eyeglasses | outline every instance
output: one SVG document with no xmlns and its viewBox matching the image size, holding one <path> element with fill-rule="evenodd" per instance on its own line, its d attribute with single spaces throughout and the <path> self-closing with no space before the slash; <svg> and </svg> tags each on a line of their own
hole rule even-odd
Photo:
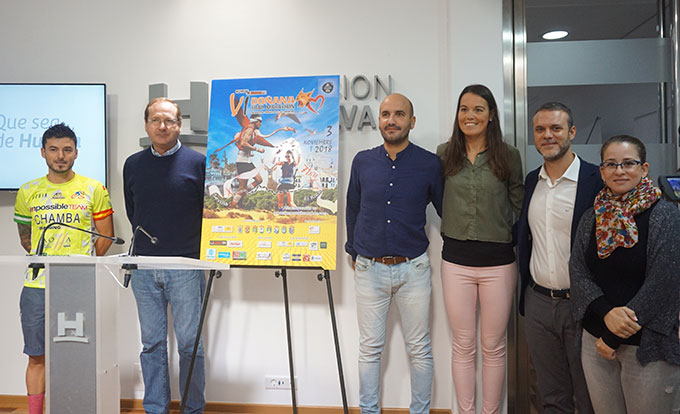
<svg viewBox="0 0 680 414">
<path fill-rule="evenodd" d="M 631 171 L 635 169 L 639 165 L 644 164 L 638 160 L 625 160 L 624 162 L 618 163 L 611 161 L 604 162 L 600 163 L 600 167 L 601 167 L 610 172 L 615 172 L 619 166 L 626 171 Z"/>
<path fill-rule="evenodd" d="M 160 119 L 154 118 L 147 121 L 156 127 L 159 126 L 164 123 L 167 127 L 173 127 L 177 125 L 178 125 L 179 121 L 174 119 Z"/>
</svg>

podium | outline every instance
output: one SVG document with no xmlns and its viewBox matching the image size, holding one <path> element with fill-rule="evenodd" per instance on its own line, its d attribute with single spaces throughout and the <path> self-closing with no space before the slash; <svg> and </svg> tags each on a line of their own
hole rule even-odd
<svg viewBox="0 0 680 414">
<path fill-rule="evenodd" d="M 139 269 L 174 269 L 227 270 L 229 265 L 181 257 L 117 256 L 0 256 L 0 263 L 16 264 L 45 263 L 47 270 L 45 299 L 46 391 L 46 413 L 58 414 L 67 413 L 120 414 L 120 378 L 117 349 L 118 343 L 118 329 L 117 316 L 120 286 L 116 279 L 123 264 L 136 264 Z"/>
</svg>

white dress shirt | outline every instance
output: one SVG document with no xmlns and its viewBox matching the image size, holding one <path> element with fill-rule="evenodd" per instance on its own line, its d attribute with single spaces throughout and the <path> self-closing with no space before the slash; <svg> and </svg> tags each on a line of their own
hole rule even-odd
<svg viewBox="0 0 680 414">
<path fill-rule="evenodd" d="M 530 273 L 537 284 L 550 289 L 568 289 L 570 285 L 568 264 L 570 258 L 571 230 L 580 166 L 580 161 L 577 155 L 564 174 L 553 183 L 542 165 L 539 175 L 538 181 L 529 205 L 528 218 L 532 239 L 532 248 L 530 260 Z"/>
</svg>

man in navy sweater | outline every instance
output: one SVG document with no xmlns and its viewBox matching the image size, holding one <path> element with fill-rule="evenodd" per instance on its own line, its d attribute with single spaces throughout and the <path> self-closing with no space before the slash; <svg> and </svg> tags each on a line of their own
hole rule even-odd
<svg viewBox="0 0 680 414">
<path fill-rule="evenodd" d="M 136 251 L 139 255 L 199 257 L 205 165 L 205 156 L 182 145 L 178 139 L 181 128 L 181 113 L 177 104 L 166 98 L 156 98 L 147 105 L 144 115 L 146 131 L 152 143 L 151 147 L 133 154 L 126 160 L 123 171 L 126 211 L 133 228 L 141 226 L 149 233 L 159 239 L 155 246 L 145 237 L 136 238 Z M 167 306 L 170 305 L 180 361 L 180 393 L 188 392 L 186 409 L 185 413 L 202 413 L 205 405 L 205 369 L 202 340 L 199 347 L 189 390 L 184 389 L 198 326 L 205 281 L 203 270 L 148 270 L 133 270 L 131 283 L 138 309 L 143 347 L 140 357 L 145 389 L 143 404 L 146 412 L 152 414 L 169 414 L 170 392 L 167 346 Z"/>
</svg>

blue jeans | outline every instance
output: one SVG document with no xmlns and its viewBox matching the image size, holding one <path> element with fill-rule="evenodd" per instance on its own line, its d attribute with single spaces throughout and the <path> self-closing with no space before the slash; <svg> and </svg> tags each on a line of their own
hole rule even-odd
<svg viewBox="0 0 680 414">
<path fill-rule="evenodd" d="M 355 266 L 355 284 L 360 341 L 359 354 L 360 406 L 362 414 L 379 414 L 381 358 L 385 343 L 387 317 L 392 299 L 396 302 L 399 311 L 403 333 L 410 364 L 411 399 L 410 414 L 429 414 L 433 373 L 433 364 L 430 331 L 431 275 L 429 257 L 425 254 L 401 264 L 389 266 L 357 255 Z"/>
<path fill-rule="evenodd" d="M 145 392 L 143 403 L 146 414 L 168 414 L 171 399 L 169 377 L 167 342 L 167 306 L 170 305 L 180 362 L 180 394 L 184 395 L 184 390 L 200 316 L 201 304 L 205 288 L 205 278 L 202 270 L 134 270 L 131 282 L 137 306 L 141 330 L 143 349 L 140 356 Z M 203 413 L 205 405 L 205 370 L 203 345 L 200 341 L 186 405 L 186 413 Z"/>
</svg>

